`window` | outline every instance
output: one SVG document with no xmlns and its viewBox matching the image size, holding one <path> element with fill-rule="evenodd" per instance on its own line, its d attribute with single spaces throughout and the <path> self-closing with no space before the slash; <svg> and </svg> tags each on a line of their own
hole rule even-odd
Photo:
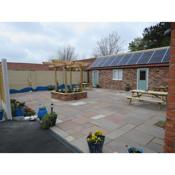
<svg viewBox="0 0 175 175">
<path fill-rule="evenodd" d="M 123 76 L 123 70 L 121 69 L 116 69 L 114 70 L 113 71 L 113 80 L 122 80 Z"/>
<path fill-rule="evenodd" d="M 142 71 L 140 71 L 140 80 L 146 80 L 146 71 L 144 70 Z"/>
</svg>

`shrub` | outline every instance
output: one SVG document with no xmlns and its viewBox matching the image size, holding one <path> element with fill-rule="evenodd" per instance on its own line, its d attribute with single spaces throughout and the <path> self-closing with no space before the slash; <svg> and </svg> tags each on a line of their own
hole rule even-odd
<svg viewBox="0 0 175 175">
<path fill-rule="evenodd" d="M 49 85 L 48 88 L 49 92 L 50 91 L 55 89 L 55 86 L 53 85 Z"/>
<path fill-rule="evenodd" d="M 49 114 L 47 114 L 42 118 L 41 123 L 41 128 L 44 129 L 49 129 L 51 125 L 51 120 L 50 122 Z"/>
<path fill-rule="evenodd" d="M 51 126 L 55 126 L 57 118 L 57 114 L 54 112 L 52 113 L 50 113 L 49 116 L 51 124 Z"/>
<path fill-rule="evenodd" d="M 50 127 L 55 126 L 57 117 L 57 115 L 54 111 L 53 113 L 47 114 L 41 119 L 41 128 L 45 129 L 49 129 Z"/>
</svg>

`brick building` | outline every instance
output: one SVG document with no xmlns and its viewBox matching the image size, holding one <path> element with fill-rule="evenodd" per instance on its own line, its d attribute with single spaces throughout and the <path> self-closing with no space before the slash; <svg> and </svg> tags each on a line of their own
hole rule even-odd
<svg viewBox="0 0 175 175">
<path fill-rule="evenodd" d="M 145 89 L 143 90 L 151 89 L 162 86 L 167 86 L 168 75 L 169 67 L 169 57 L 170 51 L 169 47 L 163 47 L 161 48 L 151 49 L 133 52 L 117 54 L 118 55 L 111 55 L 97 58 L 89 68 L 90 76 L 90 81 L 94 87 L 98 85 L 103 88 L 116 89 L 121 90 L 125 90 L 126 86 L 128 86 L 132 89 Z"/>
</svg>

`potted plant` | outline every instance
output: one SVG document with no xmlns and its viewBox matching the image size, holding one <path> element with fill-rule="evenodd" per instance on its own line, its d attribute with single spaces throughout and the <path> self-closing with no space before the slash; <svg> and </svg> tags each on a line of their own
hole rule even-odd
<svg viewBox="0 0 175 175">
<path fill-rule="evenodd" d="M 3 109 L 0 109 L 0 122 L 3 118 L 3 116 L 4 112 Z"/>
<path fill-rule="evenodd" d="M 87 137 L 87 141 L 90 153 L 102 153 L 103 145 L 104 145 L 105 137 L 102 132 L 103 131 L 97 131 L 93 134 L 91 131 Z"/>
<path fill-rule="evenodd" d="M 49 114 L 47 114 L 42 118 L 41 119 L 41 128 L 44 129 L 49 129 L 51 125 L 51 120 L 50 122 Z"/>
<path fill-rule="evenodd" d="M 41 128 L 45 129 L 49 129 L 50 127 L 55 126 L 57 117 L 57 114 L 55 112 L 51 112 L 49 115 L 48 113 L 44 115 L 45 116 L 41 118 Z"/>
<path fill-rule="evenodd" d="M 26 106 L 25 109 L 25 116 L 34 116 L 36 114 L 34 110 Z"/>
<path fill-rule="evenodd" d="M 142 148 L 133 147 L 129 147 L 128 149 L 128 153 L 143 153 L 144 152 Z"/>
<path fill-rule="evenodd" d="M 24 116 L 25 111 L 24 113 L 25 102 L 21 102 L 17 101 L 15 103 L 15 115 L 16 117 L 20 116 Z"/>
<path fill-rule="evenodd" d="M 57 114 L 54 112 L 53 112 L 49 114 L 50 122 L 51 126 L 55 126 L 57 118 Z"/>
<path fill-rule="evenodd" d="M 46 108 L 47 107 L 42 106 L 44 107 L 40 107 L 38 110 L 38 111 L 37 115 L 40 120 L 47 114 L 48 114 L 48 112 Z"/>
</svg>

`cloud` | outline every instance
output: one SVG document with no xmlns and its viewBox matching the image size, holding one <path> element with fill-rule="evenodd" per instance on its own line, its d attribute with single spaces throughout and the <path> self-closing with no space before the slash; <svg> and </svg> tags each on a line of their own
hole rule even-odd
<svg viewBox="0 0 175 175">
<path fill-rule="evenodd" d="M 144 28 L 151 25 L 156 23 L 97 23 L 62 23 L 40 23 L 19 22 L 15 23 L 0 23 L 0 58 L 6 58 L 10 61 L 21 62 L 36 62 L 38 63 L 48 59 L 55 55 L 58 49 L 59 48 L 69 44 L 75 47 L 80 59 L 81 58 L 86 58 L 91 56 L 97 40 L 113 31 L 117 31 L 121 38 L 125 43 L 123 46 L 123 50 L 127 51 L 128 43 L 132 41 L 136 37 L 141 36 Z"/>
</svg>

